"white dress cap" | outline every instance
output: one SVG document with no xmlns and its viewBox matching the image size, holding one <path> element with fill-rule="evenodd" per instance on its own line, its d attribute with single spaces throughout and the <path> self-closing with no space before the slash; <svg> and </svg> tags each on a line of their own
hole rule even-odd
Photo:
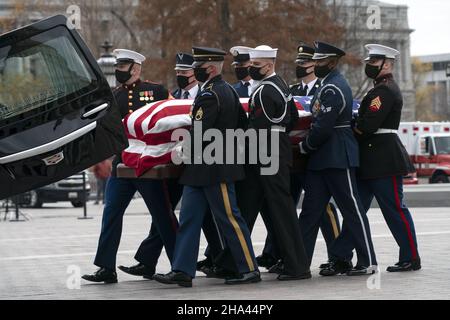
<svg viewBox="0 0 450 320">
<path fill-rule="evenodd" d="M 397 50 L 393 48 L 378 44 L 369 44 L 365 45 L 365 47 L 368 52 L 369 56 L 364 61 L 368 61 L 372 58 L 379 58 L 396 59 L 398 55 L 399 56 L 400 52 Z"/>
<path fill-rule="evenodd" d="M 250 59 L 267 58 L 276 58 L 278 49 L 276 48 L 271 48 L 270 46 L 264 45 L 262 45 L 250 50 Z"/>
<path fill-rule="evenodd" d="M 117 63 L 122 62 L 134 62 L 141 65 L 146 59 L 143 55 L 137 52 L 131 50 L 125 49 L 115 49 L 112 53 L 116 56 L 117 62 Z"/>
</svg>

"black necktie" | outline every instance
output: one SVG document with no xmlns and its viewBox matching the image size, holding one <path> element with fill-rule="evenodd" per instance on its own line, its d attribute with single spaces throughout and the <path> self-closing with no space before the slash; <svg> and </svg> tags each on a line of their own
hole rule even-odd
<svg viewBox="0 0 450 320">
<path fill-rule="evenodd" d="M 188 99 L 189 97 L 189 91 L 185 91 L 183 95 L 183 99 Z"/>
<path fill-rule="evenodd" d="M 302 83 L 302 88 L 300 92 L 301 93 L 300 96 L 305 96 L 307 95 L 308 87 L 307 85 L 303 85 Z"/>
</svg>

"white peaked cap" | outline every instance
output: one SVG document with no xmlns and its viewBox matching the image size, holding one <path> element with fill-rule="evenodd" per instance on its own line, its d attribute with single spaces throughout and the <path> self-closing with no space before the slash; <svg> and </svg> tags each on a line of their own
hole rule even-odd
<svg viewBox="0 0 450 320">
<path fill-rule="evenodd" d="M 250 53 L 250 59 L 267 58 L 276 58 L 278 49 L 276 48 L 272 48 L 266 45 L 262 45 L 250 50 L 249 55 Z"/>
<path fill-rule="evenodd" d="M 117 63 L 122 62 L 134 62 L 138 64 L 142 64 L 146 59 L 143 55 L 137 52 L 131 50 L 125 49 L 115 49 L 112 53 L 116 56 L 117 62 Z"/>
<path fill-rule="evenodd" d="M 251 50 L 253 50 L 254 49 L 249 47 L 243 46 L 235 46 L 230 49 L 230 53 L 234 56 L 236 56 L 240 54 L 249 54 Z"/>
<path fill-rule="evenodd" d="M 399 56 L 400 52 L 397 50 L 393 48 L 378 44 L 369 44 L 365 45 L 365 47 L 368 52 L 369 56 L 364 61 L 368 61 L 372 58 L 379 58 L 396 59 L 398 55 Z"/>
</svg>

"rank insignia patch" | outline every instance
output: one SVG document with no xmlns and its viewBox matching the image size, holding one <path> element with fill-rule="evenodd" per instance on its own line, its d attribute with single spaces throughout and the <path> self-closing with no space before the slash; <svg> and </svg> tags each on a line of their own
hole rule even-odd
<svg viewBox="0 0 450 320">
<path fill-rule="evenodd" d="M 380 97 L 379 96 L 372 100 L 372 101 L 369 108 L 371 112 L 376 112 L 380 110 L 382 104 L 381 103 Z"/>
<path fill-rule="evenodd" d="M 203 111 L 201 107 L 200 107 L 196 113 L 195 118 L 195 120 L 199 121 L 202 120 L 203 116 Z"/>
</svg>

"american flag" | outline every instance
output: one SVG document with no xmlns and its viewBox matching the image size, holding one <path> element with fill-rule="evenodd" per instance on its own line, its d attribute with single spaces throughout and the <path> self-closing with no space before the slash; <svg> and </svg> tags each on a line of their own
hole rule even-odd
<svg viewBox="0 0 450 320">
<path fill-rule="evenodd" d="M 189 129 L 191 123 L 191 119 L 189 115 L 193 100 L 181 100 L 173 99 L 152 103 L 145 106 L 126 116 L 123 121 L 125 129 L 129 142 L 129 147 L 122 154 L 122 160 L 126 166 L 134 169 L 137 176 L 140 176 L 150 169 L 158 165 L 171 163 L 171 154 L 177 143 L 176 141 L 171 141 L 171 136 L 174 130 L 181 128 Z M 294 97 L 299 114 L 300 120 L 297 125 L 290 134 L 292 143 L 297 144 L 306 136 L 311 124 L 311 113 L 305 110 L 310 97 Z M 244 108 L 248 113 L 248 98 L 239 99 Z"/>
</svg>

